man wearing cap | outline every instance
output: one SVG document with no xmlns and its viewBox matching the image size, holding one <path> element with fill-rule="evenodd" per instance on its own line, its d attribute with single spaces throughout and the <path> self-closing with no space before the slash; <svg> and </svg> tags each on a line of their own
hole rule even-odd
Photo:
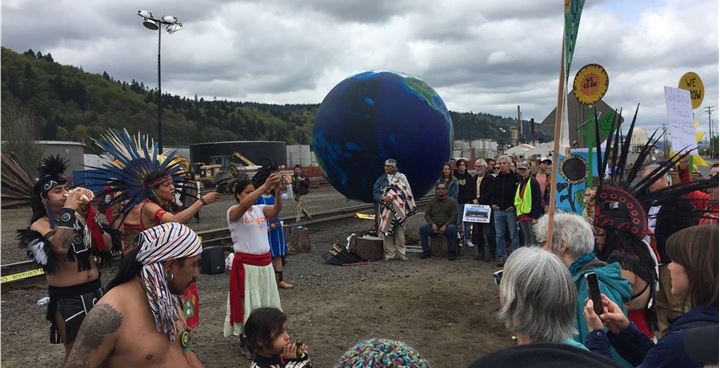
<svg viewBox="0 0 720 368">
<path fill-rule="evenodd" d="M 540 187 L 537 181 L 530 174 L 530 165 L 526 162 L 519 162 L 517 168 L 517 172 L 520 177 L 520 182 L 516 190 L 514 201 L 515 211 L 523 237 L 524 246 L 528 246 L 535 243 L 535 238 L 533 230 L 533 225 L 543 213 L 540 196 Z"/>
<path fill-rule="evenodd" d="M 378 178 L 373 187 L 373 195 L 377 204 L 376 219 L 376 228 L 379 228 L 379 224 L 383 203 L 391 203 L 393 198 L 386 194 L 394 180 L 400 182 L 408 188 L 410 187 L 409 183 L 405 175 L 399 172 L 397 168 L 397 160 L 389 158 L 385 161 L 384 168 L 385 173 Z M 388 236 L 382 235 L 384 252 L 384 261 L 390 261 L 396 257 L 403 261 L 407 261 L 405 249 L 405 245 L 404 226 L 401 225 L 394 230 L 392 236 Z"/>
<path fill-rule="evenodd" d="M 549 190 L 547 190 L 550 182 L 549 180 L 550 178 L 548 171 L 551 167 L 552 163 L 551 159 L 547 157 L 541 157 L 541 158 L 538 164 L 538 172 L 534 174 L 534 179 L 538 182 L 540 189 L 540 195 L 541 203 L 543 210 L 549 203 L 549 199 L 545 197 L 547 193 L 549 198 Z"/>
<path fill-rule="evenodd" d="M 117 276 L 107 285 L 107 292 L 89 313 L 82 325 L 65 367 L 152 367 L 157 366 L 170 367 L 202 367 L 202 363 L 190 350 L 190 335 L 186 322 L 186 312 L 182 308 L 178 297 L 199 274 L 199 263 L 202 251 L 200 239 L 193 231 L 184 225 L 176 223 L 165 223 L 140 232 L 138 247 L 123 257 Z"/>
</svg>

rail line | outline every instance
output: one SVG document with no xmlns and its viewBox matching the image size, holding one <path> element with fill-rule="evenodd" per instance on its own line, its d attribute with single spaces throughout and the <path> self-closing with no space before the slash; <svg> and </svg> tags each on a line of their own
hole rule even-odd
<svg viewBox="0 0 720 368">
<path fill-rule="evenodd" d="M 40 282 L 44 273 L 33 260 L 24 261 L 11 263 L 0 266 L 0 273 L 2 276 L 2 284 L 4 288 L 9 286 L 26 287 Z M 312 219 L 303 221 L 297 224 L 304 226 L 341 220 L 355 217 L 356 213 L 369 212 L 374 212 L 375 204 L 364 204 L 344 207 L 332 210 L 316 212 L 312 217 Z M 197 234 L 202 237 L 203 246 L 216 245 L 222 245 L 232 242 L 228 227 L 198 231 Z M 425 196 L 416 202 L 417 208 L 424 207 L 429 201 L 432 196 Z M 291 215 L 281 216 L 281 221 L 288 222 L 294 220 L 295 217 Z"/>
</svg>

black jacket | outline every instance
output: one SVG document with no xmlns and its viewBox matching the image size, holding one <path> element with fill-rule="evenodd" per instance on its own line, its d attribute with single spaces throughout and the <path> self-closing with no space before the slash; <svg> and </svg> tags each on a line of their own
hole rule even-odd
<svg viewBox="0 0 720 368">
<path fill-rule="evenodd" d="M 519 181 L 518 176 L 513 172 L 511 171 L 507 173 L 499 173 L 493 182 L 493 184 L 491 204 L 499 207 L 503 211 L 510 207 L 514 207 L 514 198 Z"/>
<path fill-rule="evenodd" d="M 477 189 L 477 182 L 480 178 L 478 175 L 474 175 L 472 184 L 473 196 L 481 205 L 492 205 L 492 194 L 495 177 L 494 177 L 488 172 L 486 172 L 482 179 L 481 183 L 480 192 L 480 196 L 478 196 Z"/>
<path fill-rule="evenodd" d="M 292 186 L 294 194 L 298 196 L 306 195 L 309 191 L 310 181 L 309 177 L 306 174 L 302 173 L 298 175 L 294 174 L 292 178 Z"/>
<path fill-rule="evenodd" d="M 466 172 L 462 174 L 458 172 L 454 174 L 458 182 L 459 190 L 458 196 L 457 200 L 458 204 L 462 204 L 471 203 L 474 198 L 473 176 L 466 171 Z"/>
</svg>

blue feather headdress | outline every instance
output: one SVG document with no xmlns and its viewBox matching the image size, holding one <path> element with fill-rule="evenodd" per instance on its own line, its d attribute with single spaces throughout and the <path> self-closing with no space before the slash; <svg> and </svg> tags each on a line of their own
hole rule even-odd
<svg viewBox="0 0 720 368">
<path fill-rule="evenodd" d="M 91 179 L 104 181 L 106 189 L 100 195 L 112 194 L 113 198 L 107 205 L 121 204 L 120 215 L 123 220 L 132 209 L 146 199 L 150 199 L 154 196 L 152 183 L 148 183 L 146 179 L 151 173 L 161 173 L 161 177 L 169 177 L 174 183 L 177 192 L 184 196 L 182 189 L 191 184 L 185 182 L 182 176 L 183 168 L 182 163 L 174 157 L 175 150 L 167 151 L 159 155 L 157 145 L 153 139 L 146 134 L 139 133 L 135 136 L 131 136 L 127 130 L 112 129 L 99 138 L 93 140 L 114 162 L 106 163 L 99 167 L 90 167 L 99 171 L 90 175 Z"/>
</svg>

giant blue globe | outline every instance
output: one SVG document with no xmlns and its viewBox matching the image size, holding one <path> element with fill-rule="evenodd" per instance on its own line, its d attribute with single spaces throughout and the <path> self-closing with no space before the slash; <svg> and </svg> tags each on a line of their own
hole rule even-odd
<svg viewBox="0 0 720 368">
<path fill-rule="evenodd" d="M 397 159 L 399 171 L 407 176 L 415 197 L 423 196 L 433 188 L 444 162 L 448 161 L 451 153 L 453 136 L 451 117 L 443 101 L 433 89 L 420 79 L 399 73 L 383 71 L 369 71 L 352 76 L 342 81 L 331 90 L 320 105 L 313 129 L 313 148 L 319 164 L 331 185 L 348 198 L 366 202 L 374 202 L 372 191 L 373 184 L 383 172 L 385 159 L 392 158 Z"/>
</svg>

